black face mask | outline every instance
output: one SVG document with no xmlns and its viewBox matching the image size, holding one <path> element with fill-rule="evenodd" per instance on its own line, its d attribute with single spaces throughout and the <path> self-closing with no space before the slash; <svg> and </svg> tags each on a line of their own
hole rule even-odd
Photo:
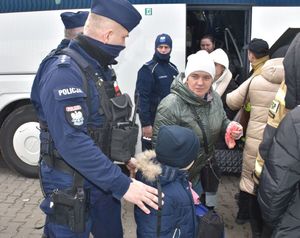
<svg viewBox="0 0 300 238">
<path fill-rule="evenodd" d="M 111 64 L 116 64 L 117 62 L 113 59 L 115 58 L 119 55 L 120 51 L 124 49 L 126 47 L 122 46 L 108 45 L 93 39 L 87 36 L 83 35 L 78 35 L 74 40 L 92 57 L 102 64 L 103 66 Z"/>
<path fill-rule="evenodd" d="M 159 50 L 155 50 L 154 58 L 155 56 L 158 60 L 162 61 L 169 62 L 170 58 L 170 55 L 171 51 L 167 54 L 162 54 L 157 51 Z"/>
</svg>

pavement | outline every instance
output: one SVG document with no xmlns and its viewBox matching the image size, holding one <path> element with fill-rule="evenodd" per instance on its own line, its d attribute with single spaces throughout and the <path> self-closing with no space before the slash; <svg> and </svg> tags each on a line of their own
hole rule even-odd
<svg viewBox="0 0 300 238">
<path fill-rule="evenodd" d="M 38 179 L 32 179 L 26 178 L 8 169 L 0 157 L 0 238 L 40 238 L 42 234 L 42 229 L 36 229 L 43 225 L 45 217 L 38 207 L 43 198 Z M 237 205 L 234 196 L 238 189 L 239 178 L 234 176 L 223 176 L 218 193 L 219 198 L 218 199 L 219 205 L 217 210 L 223 217 L 225 224 L 225 238 L 251 238 L 251 233 L 249 224 L 243 225 L 237 225 L 234 221 L 237 210 Z M 136 228 L 133 215 L 133 205 L 122 200 L 122 217 L 124 232 L 124 238 L 135 238 L 135 228 Z"/>
</svg>

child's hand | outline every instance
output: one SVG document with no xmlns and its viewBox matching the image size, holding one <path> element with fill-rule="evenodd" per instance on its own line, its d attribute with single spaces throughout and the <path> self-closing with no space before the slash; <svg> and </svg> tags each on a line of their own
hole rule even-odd
<svg viewBox="0 0 300 238">
<path fill-rule="evenodd" d="M 132 158 L 127 162 L 126 161 L 126 166 L 130 173 L 130 177 L 133 178 L 135 178 L 135 175 L 137 171 L 136 166 L 136 159 L 134 157 L 130 157 Z"/>
</svg>

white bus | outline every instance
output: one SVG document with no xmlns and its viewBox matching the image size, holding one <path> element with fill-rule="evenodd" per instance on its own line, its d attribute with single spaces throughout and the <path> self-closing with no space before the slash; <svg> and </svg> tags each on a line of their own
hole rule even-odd
<svg viewBox="0 0 300 238">
<path fill-rule="evenodd" d="M 137 72 L 144 62 L 150 60 L 154 52 L 154 42 L 157 35 L 161 33 L 167 33 L 173 38 L 173 48 L 170 60 L 178 66 L 180 72 L 184 70 L 187 55 L 199 49 L 199 39 L 205 34 L 211 34 L 215 37 L 217 46 L 225 49 L 230 56 L 233 70 L 239 82 L 245 80 L 244 76 L 249 69 L 246 52 L 242 47 L 253 37 L 266 39 L 271 46 L 288 28 L 300 28 L 300 0 L 294 0 L 190 0 L 186 1 L 132 0 L 132 2 L 141 14 L 143 18 L 139 26 L 132 31 L 127 42 L 127 47 L 117 59 L 120 63 L 115 67 L 120 87 L 132 96 L 134 91 Z M 51 49 L 55 48 L 63 37 L 63 26 L 59 14 L 64 11 L 76 11 L 89 8 L 91 0 L 0 0 L 0 104 L 0 147 L 2 157 L 9 167 L 26 176 L 31 177 L 37 176 L 37 165 L 39 158 L 39 126 L 33 109 L 30 102 L 30 92 L 32 83 L 39 64 Z M 292 36 L 299 30 L 292 29 Z"/>
</svg>

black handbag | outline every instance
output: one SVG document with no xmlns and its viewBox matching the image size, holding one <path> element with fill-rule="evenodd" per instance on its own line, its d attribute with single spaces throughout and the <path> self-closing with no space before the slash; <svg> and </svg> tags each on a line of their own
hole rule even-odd
<svg viewBox="0 0 300 238">
<path fill-rule="evenodd" d="M 207 162 L 203 168 L 201 169 L 200 174 L 201 183 L 202 187 L 205 192 L 217 192 L 219 183 L 220 183 L 221 173 L 218 165 L 214 156 L 213 156 L 207 160 Z"/>
<path fill-rule="evenodd" d="M 215 157 L 218 165 L 220 169 L 221 174 L 229 174 L 238 175 L 241 173 L 242 169 L 242 157 L 243 151 L 240 149 L 216 149 L 215 152 Z"/>
<path fill-rule="evenodd" d="M 191 107 L 196 120 L 202 132 L 203 136 L 204 150 L 205 152 L 206 162 L 205 166 L 201 169 L 200 174 L 200 179 L 202 187 L 205 192 L 217 192 L 220 181 L 221 175 L 219 167 L 217 163 L 214 154 L 213 156 L 209 156 L 209 154 L 207 136 L 205 132 L 204 127 L 200 118 L 197 114 L 197 113 L 194 107 Z"/>
</svg>

